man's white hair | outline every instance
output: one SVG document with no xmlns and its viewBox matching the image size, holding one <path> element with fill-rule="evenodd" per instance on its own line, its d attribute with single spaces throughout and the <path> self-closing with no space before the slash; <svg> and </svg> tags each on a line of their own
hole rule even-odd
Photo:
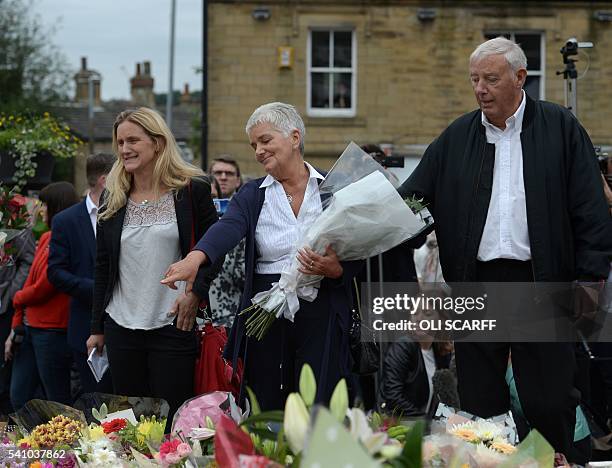
<svg viewBox="0 0 612 468">
<path fill-rule="evenodd" d="M 469 63 L 471 64 L 493 55 L 503 55 L 511 69 L 515 73 L 522 68 L 526 69 L 527 65 L 527 60 L 525 54 L 519 45 L 512 41 L 504 37 L 500 36 L 489 40 L 479 45 L 473 52 L 470 57 Z"/>
<path fill-rule="evenodd" d="M 278 102 L 271 102 L 263 105 L 257 108 L 248 119 L 245 130 L 246 130 L 247 136 L 254 127 L 262 123 L 269 123 L 277 130 L 287 137 L 296 129 L 300 135 L 300 142 L 299 149 L 301 154 L 304 155 L 304 141 L 306 132 L 304 123 L 300 115 L 297 111 L 295 107 L 289 104 Z"/>
</svg>

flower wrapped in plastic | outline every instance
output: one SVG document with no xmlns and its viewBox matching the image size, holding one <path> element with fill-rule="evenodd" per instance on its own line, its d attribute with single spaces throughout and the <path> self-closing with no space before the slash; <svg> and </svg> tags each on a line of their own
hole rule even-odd
<svg viewBox="0 0 612 468">
<path fill-rule="evenodd" d="M 222 416 L 229 416 L 236 424 L 240 424 L 249 415 L 249 408 L 244 413 L 237 405 L 234 396 L 229 392 L 225 392 L 218 391 L 198 396 L 186 401 L 176 412 L 172 424 L 171 434 L 180 434 L 194 440 L 205 440 L 211 438 L 215 435 L 215 428 Z"/>
<path fill-rule="evenodd" d="M 535 429 L 519 445 L 515 424 L 510 412 L 488 419 L 483 419 L 447 406 L 440 404 L 433 419 L 431 429 L 433 433 L 423 439 L 423 466 L 428 467 L 458 466 L 467 465 L 474 468 L 505 467 L 553 466 L 554 450 Z"/>
<path fill-rule="evenodd" d="M 329 172 L 319 187 L 324 210 L 303 236 L 296 246 L 295 252 L 307 247 L 322 255 L 328 246 L 332 247 L 341 261 L 363 260 L 386 251 L 420 234 L 432 220 L 426 208 L 416 214 L 398 193 L 388 172 L 352 141 Z M 250 314 L 246 321 L 247 334 L 261 339 L 276 318 L 284 317 L 292 322 L 299 309 L 299 298 L 311 302 L 316 299 L 322 276 L 310 275 L 299 272 L 300 264 L 295 255 L 290 267 L 282 273 L 278 282 L 273 284 L 270 290 L 256 294 L 251 301 L 253 305 L 242 312 Z"/>
<path fill-rule="evenodd" d="M 22 434 L 32 434 L 38 428 L 43 428 L 45 433 L 50 431 L 50 433 L 61 432 L 72 434 L 76 426 L 79 428 L 86 426 L 86 419 L 83 412 L 66 405 L 52 401 L 34 399 L 29 401 L 18 411 L 12 414 L 11 417 L 16 423 L 19 429 Z M 46 425 L 53 421 L 52 427 L 46 427 Z"/>
</svg>

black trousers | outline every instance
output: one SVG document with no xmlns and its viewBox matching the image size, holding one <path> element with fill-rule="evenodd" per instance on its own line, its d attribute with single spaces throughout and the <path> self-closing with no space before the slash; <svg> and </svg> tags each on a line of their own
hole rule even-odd
<svg viewBox="0 0 612 468">
<path fill-rule="evenodd" d="M 246 347 L 245 373 L 246 383 L 254 392 L 259 404 L 263 410 L 283 409 L 287 395 L 298 390 L 300 373 L 304 363 L 308 363 L 312 368 L 317 382 L 317 402 L 328 403 L 337 382 L 343 377 L 343 370 L 348 368 L 348 336 L 344 337 L 340 327 L 329 306 L 329 289 L 321 288 L 315 301 L 311 303 L 300 300 L 300 308 L 293 323 L 283 318 L 277 319 L 261 341 L 249 337 Z M 254 293 L 270 289 L 272 281 L 278 281 L 278 275 L 254 275 Z"/>
<path fill-rule="evenodd" d="M 168 431 L 173 415 L 184 401 L 194 396 L 194 368 L 198 345 L 196 331 L 182 331 L 171 325 L 152 330 L 131 330 L 120 326 L 108 316 L 105 322 L 105 340 L 113 384 L 114 393 L 119 395 L 152 397 L 165 399 L 170 407 L 167 426 Z"/>
<path fill-rule="evenodd" d="M 458 387 L 462 410 L 486 418 L 507 412 L 510 407 L 509 392 L 505 377 L 510 352 L 519 397 L 526 417 L 532 427 L 537 429 L 558 452 L 565 454 L 570 462 L 578 458 L 574 451 L 573 440 L 575 425 L 575 414 L 579 393 L 574 386 L 576 369 L 574 345 L 570 343 L 485 343 L 456 342 L 455 347 L 458 378 Z M 533 282 L 533 277 L 530 263 L 510 260 L 496 260 L 478 264 L 477 280 L 483 282 Z"/>
</svg>

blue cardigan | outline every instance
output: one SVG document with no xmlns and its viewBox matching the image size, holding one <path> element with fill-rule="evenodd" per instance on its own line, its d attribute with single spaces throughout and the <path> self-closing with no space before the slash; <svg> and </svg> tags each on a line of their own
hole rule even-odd
<svg viewBox="0 0 612 468">
<path fill-rule="evenodd" d="M 237 245 L 241 239 L 246 237 L 245 248 L 245 285 L 239 311 L 243 310 L 251 305 L 251 299 L 253 295 L 253 283 L 257 256 L 255 238 L 255 232 L 258 220 L 265 198 L 265 188 L 259 188 L 264 178 L 249 181 L 232 198 L 225 213 L 217 223 L 213 225 L 193 248 L 204 252 L 210 262 L 214 262 Z M 348 334 L 352 305 L 352 279 L 363 266 L 363 261 L 353 261 L 351 262 L 342 262 L 343 274 L 341 278 L 334 280 L 327 278 L 322 281 L 322 287 L 330 287 L 331 308 L 338 323 L 344 333 L 346 354 L 348 358 Z M 224 354 L 227 359 L 231 359 L 234 365 L 244 350 L 245 326 L 246 315 L 236 315 Z M 344 371 L 348 375 L 348 359 Z M 333 324 L 328 331 L 329 335 L 334 328 Z"/>
</svg>

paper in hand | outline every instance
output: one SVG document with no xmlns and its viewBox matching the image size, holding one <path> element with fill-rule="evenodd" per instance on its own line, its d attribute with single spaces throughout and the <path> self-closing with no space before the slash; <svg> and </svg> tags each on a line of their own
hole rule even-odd
<svg viewBox="0 0 612 468">
<path fill-rule="evenodd" d="M 109 366 L 106 348 L 104 345 L 102 356 L 97 352 L 97 348 L 92 349 L 88 357 L 87 362 L 94 376 L 96 382 L 100 382 L 104 374 Z"/>
</svg>

